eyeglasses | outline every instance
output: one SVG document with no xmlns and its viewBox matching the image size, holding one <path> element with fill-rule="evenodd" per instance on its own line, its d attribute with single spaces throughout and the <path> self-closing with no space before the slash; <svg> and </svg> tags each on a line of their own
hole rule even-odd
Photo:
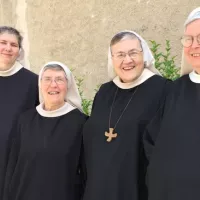
<svg viewBox="0 0 200 200">
<path fill-rule="evenodd" d="M 191 46 L 192 46 L 193 42 L 194 42 L 194 38 L 196 38 L 198 45 L 200 45 L 200 33 L 199 35 L 195 36 L 188 35 L 182 36 L 181 41 L 182 45 L 187 48 Z"/>
<path fill-rule="evenodd" d="M 135 50 L 132 50 L 126 53 L 127 52 L 120 52 L 112 54 L 113 57 L 118 60 L 123 61 L 126 57 L 127 54 L 131 59 L 138 59 L 136 58 L 140 57 L 142 50 L 138 50 L 134 49 Z"/>
<path fill-rule="evenodd" d="M 64 85 L 66 82 L 66 78 L 62 77 L 55 77 L 54 79 L 50 77 L 45 77 L 41 79 L 42 81 L 45 85 L 49 85 L 53 82 L 51 81 L 55 81 L 57 85 Z"/>
</svg>

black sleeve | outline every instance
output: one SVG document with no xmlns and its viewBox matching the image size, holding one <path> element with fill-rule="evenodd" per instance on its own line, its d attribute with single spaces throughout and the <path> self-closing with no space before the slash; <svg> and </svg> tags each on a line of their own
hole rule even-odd
<svg viewBox="0 0 200 200">
<path fill-rule="evenodd" d="M 146 182 L 146 173 L 148 162 L 144 152 L 144 147 L 143 149 L 141 144 L 139 159 L 139 165 L 138 182 L 139 196 L 139 200 L 148 200 L 148 192 Z"/>
<path fill-rule="evenodd" d="M 79 185 L 80 190 L 79 188 L 80 194 L 80 199 L 82 199 L 84 194 L 86 183 L 87 177 L 86 166 L 85 162 L 84 153 L 83 142 L 82 144 L 80 158 L 79 162 L 79 166 L 80 180 L 80 187 Z"/>
<path fill-rule="evenodd" d="M 147 168 L 154 146 L 157 136 L 159 132 L 165 109 L 166 104 L 166 100 L 168 97 L 171 91 L 172 82 L 167 80 L 164 86 L 163 91 L 159 99 L 159 107 L 154 116 L 148 123 L 147 121 L 147 125 L 144 126 L 145 128 L 142 135 L 140 148 L 139 165 L 139 172 L 138 176 L 139 176 L 138 182 L 139 192 L 139 200 L 148 200 L 148 189 L 146 183 L 146 176 Z"/>
<path fill-rule="evenodd" d="M 29 84 L 28 92 L 26 96 L 27 96 L 27 101 L 25 109 L 22 111 L 25 111 L 32 108 L 37 106 L 38 104 L 39 106 L 39 95 L 38 78 L 39 78 L 38 75 L 26 69 L 24 69 L 26 73 L 26 76 L 28 80 L 27 80 Z"/>
<path fill-rule="evenodd" d="M 83 134 L 80 135 L 82 135 L 81 146 L 79 159 L 79 163 L 77 171 L 77 183 L 76 188 L 77 188 L 76 192 L 77 190 L 77 196 L 76 194 L 77 200 L 78 200 L 82 199 L 84 194 L 86 182 L 87 176 L 86 170 L 85 157 L 84 153 L 83 138 Z M 85 116 L 85 118 L 87 121 L 89 117 L 87 116 Z"/>
<path fill-rule="evenodd" d="M 156 113 L 154 117 L 150 121 L 146 127 L 144 131 L 143 137 L 143 141 L 144 151 L 147 159 L 149 162 L 150 158 L 151 154 L 152 154 L 155 143 L 156 140 L 160 130 L 161 124 L 167 110 L 167 102 L 170 97 L 170 95 L 172 88 L 173 82 L 169 81 L 167 81 L 165 87 L 163 91 L 163 94 L 160 100 L 160 104 L 159 108 Z"/>
<path fill-rule="evenodd" d="M 91 114 L 92 112 L 93 111 L 96 104 L 96 100 L 99 94 L 99 92 L 102 87 L 103 86 L 101 86 L 95 95 L 92 106 Z"/>
<path fill-rule="evenodd" d="M 13 127 L 11 133 L 9 137 L 8 144 L 7 157 L 7 161 L 5 173 L 4 185 L 3 194 L 3 200 L 9 200 L 9 190 L 12 177 L 16 166 L 19 153 L 20 147 L 20 126 L 19 122 L 14 126 Z"/>
<path fill-rule="evenodd" d="M 39 93 L 38 86 L 36 90 L 36 95 L 35 106 L 38 106 L 40 104 L 39 99 Z"/>
<path fill-rule="evenodd" d="M 38 81 L 38 77 L 39 79 L 38 75 L 37 75 L 33 82 L 32 87 L 33 87 L 32 94 L 34 90 L 34 95 L 36 96 L 32 97 L 35 99 L 35 106 L 38 106 L 40 104 L 39 101 L 39 92 Z"/>
</svg>

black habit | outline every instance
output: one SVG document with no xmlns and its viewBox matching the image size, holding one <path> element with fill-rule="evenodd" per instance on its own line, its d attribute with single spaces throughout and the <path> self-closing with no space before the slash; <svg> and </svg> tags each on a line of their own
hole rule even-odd
<svg viewBox="0 0 200 200">
<path fill-rule="evenodd" d="M 9 149 L 8 142 L 7 142 L 12 128 L 15 124 L 17 119 L 21 113 L 31 108 L 35 107 L 39 103 L 38 98 L 38 76 L 35 74 L 24 68 L 22 68 L 16 73 L 12 75 L 8 76 L 0 76 L 0 89 L 1 93 L 0 102 L 0 199 L 2 199 L 3 183 L 4 183 L 6 164 L 7 166 L 7 157 Z"/>
<path fill-rule="evenodd" d="M 199 117 L 200 109 L 200 84 L 191 81 L 187 74 L 174 82 L 172 89 L 168 97 L 167 96 L 165 105 L 162 112 L 158 116 L 156 120 L 156 117 L 149 126 L 145 134 L 145 148 L 148 159 L 149 157 L 149 162 L 147 180 L 149 191 L 149 200 L 200 200 L 200 162 L 199 160 L 200 144 Z M 163 118 L 161 123 L 160 121 L 161 117 Z"/>
<path fill-rule="evenodd" d="M 21 115 L 18 125 L 17 132 L 12 140 L 12 146 L 9 159 L 6 176 L 5 185 L 4 200 L 80 200 L 81 184 L 79 167 L 80 163 L 80 156 L 82 141 L 82 128 L 87 118 L 86 116 L 77 109 L 75 109 L 64 115 L 55 117 L 43 117 L 34 108 Z"/>
<path fill-rule="evenodd" d="M 159 76 L 154 75 L 143 83 L 142 84 L 130 89 L 120 89 L 119 87 L 114 104 L 112 114 L 110 119 L 111 127 L 109 127 L 109 119 L 111 107 L 117 88 L 114 82 L 109 82 L 102 85 L 95 98 L 91 115 L 84 128 L 83 137 L 85 157 L 86 173 L 87 179 L 85 189 L 84 200 L 132 200 L 147 199 L 147 192 L 145 184 L 146 162 L 144 155 L 142 142 L 143 132 L 147 124 L 151 121 L 161 104 L 165 95 L 166 80 Z M 106 139 L 105 132 L 114 127 L 121 116 L 121 117 L 113 133 L 119 134 L 111 142 L 107 142 Z M 133 97 L 123 115 L 121 115 L 128 102 L 133 94 Z"/>
</svg>

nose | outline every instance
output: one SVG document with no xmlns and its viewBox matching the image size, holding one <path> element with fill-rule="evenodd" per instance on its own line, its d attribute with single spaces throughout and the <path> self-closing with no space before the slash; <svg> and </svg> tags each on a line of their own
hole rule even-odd
<svg viewBox="0 0 200 200">
<path fill-rule="evenodd" d="M 51 87 L 57 87 L 57 84 L 55 80 L 53 79 L 50 84 Z"/>
<path fill-rule="evenodd" d="M 7 44 L 5 49 L 8 51 L 11 51 L 11 45 L 9 44 Z"/>
<path fill-rule="evenodd" d="M 127 54 L 126 55 L 124 59 L 124 63 L 128 63 L 133 61 L 131 57 Z"/>
</svg>

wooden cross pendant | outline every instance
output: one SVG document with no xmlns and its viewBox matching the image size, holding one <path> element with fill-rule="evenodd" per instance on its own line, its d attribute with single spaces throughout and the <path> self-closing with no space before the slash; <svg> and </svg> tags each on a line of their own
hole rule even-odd
<svg viewBox="0 0 200 200">
<path fill-rule="evenodd" d="M 116 138 L 117 137 L 117 133 L 113 133 L 114 129 L 115 128 L 109 128 L 109 133 L 107 132 L 105 132 L 105 136 L 107 137 L 107 142 L 111 142 L 113 138 Z"/>
</svg>

